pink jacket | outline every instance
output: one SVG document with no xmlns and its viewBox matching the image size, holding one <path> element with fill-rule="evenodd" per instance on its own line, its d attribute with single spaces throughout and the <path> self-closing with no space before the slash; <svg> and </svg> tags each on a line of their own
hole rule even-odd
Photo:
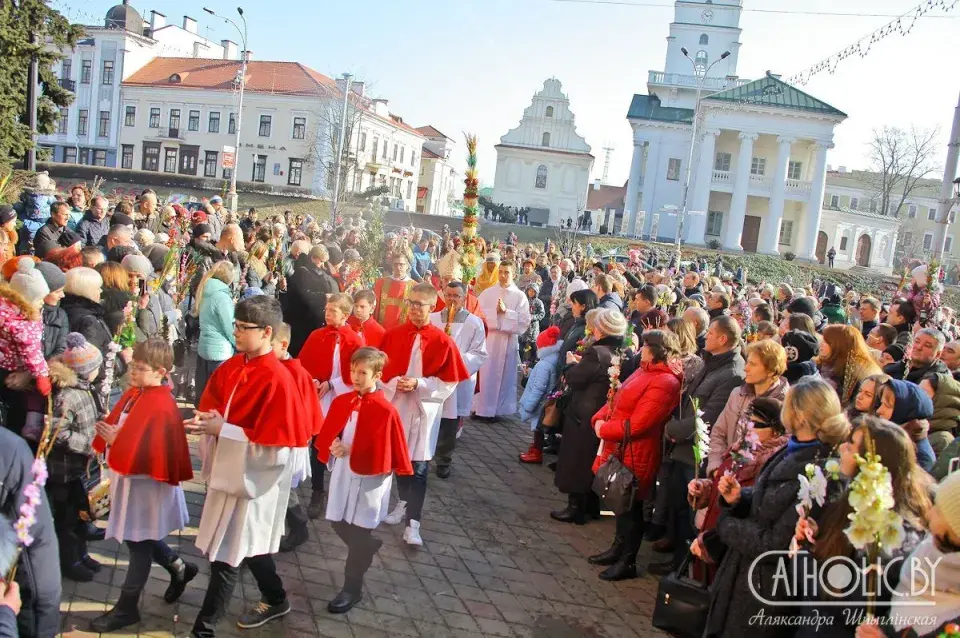
<svg viewBox="0 0 960 638">
<path fill-rule="evenodd" d="M 49 391 L 49 371 L 43 355 L 43 324 L 41 319 L 31 320 L 27 318 L 31 314 L 31 309 L 24 306 L 25 302 L 22 297 L 6 285 L 0 287 L 0 368 L 11 372 L 20 371 L 28 371 L 38 382 L 44 378 L 45 384 L 38 383 L 38 387 L 46 386 Z"/>
<path fill-rule="evenodd" d="M 748 410 L 756 397 L 752 384 L 744 384 L 731 393 L 725 406 L 717 420 L 710 429 L 710 441 L 707 471 L 708 475 L 720 466 L 724 456 L 738 441 L 742 435 L 739 426 L 740 420 L 748 418 Z M 780 377 L 764 396 L 783 401 L 790 385 L 784 377 Z"/>
</svg>

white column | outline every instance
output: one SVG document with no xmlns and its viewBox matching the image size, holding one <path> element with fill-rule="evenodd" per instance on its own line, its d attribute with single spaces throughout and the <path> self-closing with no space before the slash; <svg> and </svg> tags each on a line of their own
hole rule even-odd
<svg viewBox="0 0 960 638">
<path fill-rule="evenodd" d="M 887 255 L 884 257 L 887 268 L 892 268 L 894 264 L 896 252 L 896 243 L 897 233 L 895 231 L 888 234 L 888 242 Z"/>
<path fill-rule="evenodd" d="M 627 186 L 627 191 L 622 222 L 621 234 L 626 235 L 631 234 L 634 227 L 638 204 L 643 163 L 644 148 L 645 142 L 635 140 L 629 179 Z"/>
<path fill-rule="evenodd" d="M 869 263 L 870 267 L 876 267 L 877 260 L 879 255 L 879 244 L 878 237 L 880 232 L 875 229 L 870 233 L 871 239 L 871 247 L 870 258 Z"/>
<path fill-rule="evenodd" d="M 825 254 L 833 247 L 837 251 L 838 257 L 841 242 L 843 234 L 847 227 L 843 225 L 838 224 L 835 233 L 834 239 L 832 243 L 828 243 L 825 249 Z M 801 233 L 803 232 L 801 229 Z"/>
<path fill-rule="evenodd" d="M 739 136 L 741 143 L 738 155 L 733 196 L 731 201 L 729 217 L 723 237 L 723 249 L 728 250 L 742 251 L 741 240 L 747 202 L 753 145 L 759 134 L 755 133 L 740 132 Z"/>
<path fill-rule="evenodd" d="M 705 131 L 701 146 L 698 165 L 696 171 L 695 190 L 688 205 L 687 230 L 686 243 L 693 245 L 705 245 L 705 228 L 707 220 L 713 173 L 716 140 L 721 130 L 710 129 Z M 691 215 L 690 210 L 700 214 Z"/>
<path fill-rule="evenodd" d="M 858 242 L 858 237 L 861 230 L 861 227 L 854 225 L 852 229 L 851 242 L 847 247 L 847 255 L 846 260 L 854 266 L 856 263 L 856 257 Z"/>
<path fill-rule="evenodd" d="M 816 239 L 822 213 L 822 208 L 825 189 L 826 175 L 826 163 L 827 151 L 834 146 L 830 142 L 816 142 L 815 147 L 816 154 L 812 178 L 811 193 L 808 199 L 807 208 L 803 222 L 801 240 L 798 246 L 798 256 L 803 259 L 815 260 Z"/>
<path fill-rule="evenodd" d="M 783 137 L 777 137 L 779 145 L 778 156 L 773 179 L 772 192 L 769 202 L 769 212 L 763 223 L 764 230 L 760 244 L 760 252 L 772 255 L 779 255 L 778 244 L 783 215 L 785 196 L 785 183 L 793 138 Z"/>
<path fill-rule="evenodd" d="M 653 198 L 656 184 L 659 177 L 660 139 L 648 141 L 646 157 L 643 174 L 644 185 L 642 195 L 642 201 L 641 210 L 646 211 L 646 218 L 644 221 L 644 229 L 643 234 L 648 234 L 654 210 L 654 203 Z"/>
</svg>

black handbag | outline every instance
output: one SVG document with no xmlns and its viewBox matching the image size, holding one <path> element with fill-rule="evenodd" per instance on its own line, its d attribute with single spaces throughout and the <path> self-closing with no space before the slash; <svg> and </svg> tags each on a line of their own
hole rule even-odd
<svg viewBox="0 0 960 638">
<path fill-rule="evenodd" d="M 707 585 L 686 575 L 692 557 L 689 551 L 678 569 L 660 580 L 652 620 L 653 626 L 681 638 L 700 638 L 705 632 L 710 603 L 710 594 Z"/>
<path fill-rule="evenodd" d="M 593 491 L 601 500 L 605 508 L 617 515 L 625 514 L 632 509 L 636 497 L 637 483 L 635 476 L 623 463 L 624 450 L 629 448 L 631 438 L 629 419 L 624 424 L 624 437 L 619 446 L 618 451 L 610 455 L 600 467 L 595 475 L 592 487 Z"/>
</svg>

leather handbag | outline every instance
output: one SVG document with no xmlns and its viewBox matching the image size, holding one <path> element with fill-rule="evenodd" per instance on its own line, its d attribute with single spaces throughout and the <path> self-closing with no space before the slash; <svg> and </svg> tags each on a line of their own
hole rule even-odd
<svg viewBox="0 0 960 638">
<path fill-rule="evenodd" d="M 705 632 L 710 603 L 710 594 L 707 585 L 686 575 L 692 557 L 689 551 L 678 569 L 660 580 L 652 620 L 653 626 L 680 638 L 700 638 Z"/>
<path fill-rule="evenodd" d="M 545 403 L 539 424 L 543 427 L 555 427 L 560 424 L 562 416 L 562 410 L 558 403 L 558 399 L 550 399 Z"/>
<path fill-rule="evenodd" d="M 630 511 L 635 501 L 637 489 L 637 482 L 635 476 L 623 463 L 623 457 L 625 450 L 629 448 L 631 438 L 629 419 L 624 424 L 624 437 L 615 453 L 610 455 L 600 467 L 595 475 L 592 487 L 594 492 L 601 500 L 605 508 L 617 515 L 622 515 Z"/>
</svg>

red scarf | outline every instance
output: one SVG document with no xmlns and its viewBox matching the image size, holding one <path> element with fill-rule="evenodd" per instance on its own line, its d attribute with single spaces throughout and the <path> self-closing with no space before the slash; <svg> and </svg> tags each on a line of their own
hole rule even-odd
<svg viewBox="0 0 960 638">
<path fill-rule="evenodd" d="M 383 381 L 387 382 L 396 377 L 405 376 L 409 368 L 410 359 L 415 339 L 419 335 L 423 378 L 436 377 L 445 382 L 460 382 L 470 377 L 453 339 L 441 329 L 430 323 L 418 328 L 411 321 L 407 322 L 387 331 L 383 340 L 383 350 L 388 358 L 383 374 Z"/>
<path fill-rule="evenodd" d="M 296 415 L 304 420 L 303 428 L 316 436 L 323 424 L 323 417 L 322 410 L 312 376 L 305 370 L 299 359 L 289 358 L 281 361 L 282 365 L 289 371 L 299 392 L 299 397 L 301 409 Z"/>
<path fill-rule="evenodd" d="M 163 386 L 132 388 L 127 391 L 106 418 L 106 423 L 117 425 L 125 411 L 127 416 L 107 454 L 107 465 L 121 475 L 146 475 L 157 481 L 176 486 L 193 478 L 193 473 L 188 445 L 181 414 L 169 387 Z M 107 447 L 106 443 L 99 435 L 94 439 L 93 448 L 99 453 L 103 453 Z"/>
<path fill-rule="evenodd" d="M 338 328 L 327 326 L 313 331 L 298 354 L 298 358 L 307 372 L 314 378 L 324 382 L 328 381 L 332 378 L 333 353 L 339 343 L 340 376 L 347 385 L 351 382 L 350 367 L 350 361 L 353 354 L 356 350 L 363 346 L 363 339 L 347 324 Z"/>
</svg>

